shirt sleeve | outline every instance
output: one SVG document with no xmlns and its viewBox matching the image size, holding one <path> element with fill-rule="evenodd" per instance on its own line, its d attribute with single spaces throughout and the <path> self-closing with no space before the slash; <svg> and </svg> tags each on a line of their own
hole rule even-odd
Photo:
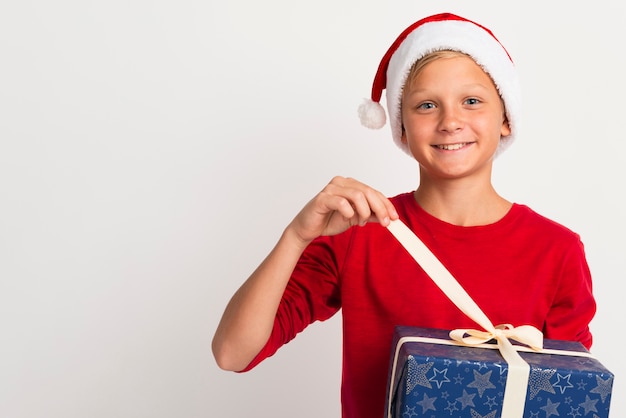
<svg viewBox="0 0 626 418">
<path fill-rule="evenodd" d="M 563 261 L 561 277 L 557 292 L 545 324 L 544 334 L 546 338 L 576 341 L 581 342 L 588 350 L 592 347 L 592 335 L 589 328 L 589 324 L 596 313 L 596 304 L 592 289 L 592 279 L 586 258 L 583 244 L 578 236 L 575 242 L 565 255 Z"/>
<path fill-rule="evenodd" d="M 339 269 L 336 255 L 337 247 L 341 247 L 338 243 L 342 238 L 320 237 L 312 242 L 307 248 L 299 260 L 287 285 L 277 311 L 272 332 L 266 344 L 252 361 L 242 372 L 249 371 L 265 359 L 273 355 L 282 346 L 290 341 L 310 324 L 316 321 L 323 321 L 333 316 L 341 307 L 339 283 Z"/>
</svg>

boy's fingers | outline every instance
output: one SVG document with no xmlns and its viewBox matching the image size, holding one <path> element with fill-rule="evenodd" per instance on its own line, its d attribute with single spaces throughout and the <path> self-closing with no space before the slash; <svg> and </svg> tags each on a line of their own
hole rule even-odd
<svg viewBox="0 0 626 418">
<path fill-rule="evenodd" d="M 395 208 L 389 199 L 378 191 L 352 178 L 334 177 L 324 190 L 323 193 L 328 194 L 328 204 L 334 206 L 327 208 L 336 210 L 353 225 L 357 224 L 362 225 L 368 222 L 378 222 L 385 226 L 389 224 L 390 220 L 399 218 Z M 335 200 L 339 197 L 344 200 Z"/>
<path fill-rule="evenodd" d="M 368 187 L 364 192 L 364 198 L 366 199 L 367 213 L 363 213 L 363 216 L 367 215 L 367 221 L 374 221 L 378 222 L 384 226 L 387 226 L 391 219 L 397 219 L 398 215 L 393 205 L 389 199 L 377 190 Z"/>
</svg>

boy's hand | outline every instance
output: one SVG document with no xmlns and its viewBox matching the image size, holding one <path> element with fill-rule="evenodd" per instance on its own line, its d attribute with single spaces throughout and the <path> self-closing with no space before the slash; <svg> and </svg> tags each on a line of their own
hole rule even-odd
<svg viewBox="0 0 626 418">
<path fill-rule="evenodd" d="M 354 179 L 335 176 L 327 186 L 306 205 L 294 219 L 288 227 L 295 233 L 302 242 L 307 244 L 318 236 L 327 235 L 334 235 L 342 232 L 355 225 L 364 225 L 368 222 L 377 222 L 386 227 L 391 220 L 397 219 L 398 215 L 392 203 L 380 192 Z"/>
</svg>

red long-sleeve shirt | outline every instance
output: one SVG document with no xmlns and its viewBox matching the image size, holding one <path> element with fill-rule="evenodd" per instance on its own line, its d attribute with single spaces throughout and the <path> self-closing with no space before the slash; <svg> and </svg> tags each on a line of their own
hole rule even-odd
<svg viewBox="0 0 626 418">
<path fill-rule="evenodd" d="M 302 256 L 285 291 L 277 314 L 273 331 L 266 345 L 247 368 L 248 371 L 293 338 L 310 323 L 327 319 L 341 309 L 343 317 L 342 413 L 344 418 L 379 418 L 384 415 L 385 395 L 392 333 L 396 324 L 446 329 L 478 327 L 451 303 L 387 229 L 375 223 L 362 227 L 354 227 L 339 235 L 319 238 L 310 245 Z M 415 202 L 412 192 L 391 198 L 400 217 L 435 254 L 494 324 L 532 325 L 543 331 L 545 338 L 579 341 L 589 348 L 593 340 L 588 326 L 595 313 L 596 306 L 592 291 L 591 277 L 581 241 L 578 235 L 565 227 L 537 214 L 526 206 L 515 204 L 503 219 L 490 225 L 469 227 L 456 226 L 432 217 Z"/>
</svg>

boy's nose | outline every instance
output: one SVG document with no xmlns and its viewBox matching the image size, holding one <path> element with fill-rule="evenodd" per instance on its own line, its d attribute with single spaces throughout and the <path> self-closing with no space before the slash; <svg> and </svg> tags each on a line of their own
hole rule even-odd
<svg viewBox="0 0 626 418">
<path fill-rule="evenodd" d="M 442 108 L 441 114 L 440 125 L 440 129 L 444 131 L 451 132 L 455 132 L 459 130 L 463 127 L 463 122 L 461 113 L 457 109 L 451 108 Z"/>
</svg>

